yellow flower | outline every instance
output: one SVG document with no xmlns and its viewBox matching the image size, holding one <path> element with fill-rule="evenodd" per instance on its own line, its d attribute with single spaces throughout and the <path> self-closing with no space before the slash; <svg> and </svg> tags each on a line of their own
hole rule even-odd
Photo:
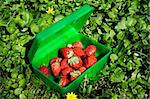
<svg viewBox="0 0 150 99">
<path fill-rule="evenodd" d="M 69 93 L 66 95 L 67 99 L 78 99 L 77 96 L 78 95 L 76 95 L 72 92 L 70 93 Z"/>
<path fill-rule="evenodd" d="M 55 15 L 54 14 L 53 8 L 48 7 L 48 11 L 45 11 L 49 14 Z"/>
</svg>

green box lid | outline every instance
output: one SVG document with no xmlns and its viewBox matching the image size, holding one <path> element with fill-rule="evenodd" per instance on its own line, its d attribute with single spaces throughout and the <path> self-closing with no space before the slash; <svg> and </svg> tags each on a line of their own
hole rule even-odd
<svg viewBox="0 0 150 99">
<path fill-rule="evenodd" d="M 30 63 L 33 65 L 37 65 L 36 63 L 40 58 L 41 56 L 42 58 L 42 55 L 46 54 L 46 51 L 42 53 L 41 52 L 47 44 L 47 43 L 52 42 L 53 42 L 53 40 L 61 35 L 64 35 L 62 34 L 66 32 L 64 31 L 68 31 L 71 30 L 76 32 L 71 32 L 70 36 L 71 35 L 75 34 L 73 33 L 78 33 L 80 30 L 84 25 L 87 20 L 91 14 L 93 12 L 94 8 L 89 6 L 90 5 L 86 5 L 84 6 L 78 10 L 74 12 L 68 16 L 67 16 L 61 20 L 53 24 L 43 31 L 37 34 L 32 45 L 28 55 Z M 57 42 L 61 42 L 61 38 L 60 41 Z M 38 65 L 40 65 L 39 63 Z"/>
</svg>

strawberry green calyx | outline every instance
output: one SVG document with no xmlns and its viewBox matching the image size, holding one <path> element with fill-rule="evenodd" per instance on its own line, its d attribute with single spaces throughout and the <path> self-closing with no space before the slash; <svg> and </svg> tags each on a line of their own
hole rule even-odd
<svg viewBox="0 0 150 99">
<path fill-rule="evenodd" d="M 71 50 L 68 54 L 68 58 L 72 57 L 74 54 L 73 50 L 72 52 Z"/>
<path fill-rule="evenodd" d="M 54 62 L 53 65 L 55 64 L 60 66 L 60 63 L 58 62 Z"/>
<path fill-rule="evenodd" d="M 77 70 L 75 71 L 70 73 L 71 77 L 72 76 L 80 75 L 81 73 L 81 72 Z"/>
<path fill-rule="evenodd" d="M 72 48 L 72 44 L 68 44 L 67 47 Z"/>
<path fill-rule="evenodd" d="M 55 58 L 54 58 L 50 60 L 50 64 L 54 63 L 55 62 L 59 62 L 59 64 L 62 60 L 62 58 L 57 57 Z"/>
<path fill-rule="evenodd" d="M 78 64 L 79 62 L 79 58 L 76 56 L 71 57 L 68 61 L 68 63 L 72 65 L 73 64 Z"/>
</svg>

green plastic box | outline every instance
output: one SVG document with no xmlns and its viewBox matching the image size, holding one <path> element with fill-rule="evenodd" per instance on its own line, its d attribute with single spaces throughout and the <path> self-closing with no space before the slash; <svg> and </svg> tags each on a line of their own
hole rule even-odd
<svg viewBox="0 0 150 99">
<path fill-rule="evenodd" d="M 86 21 L 92 12 L 93 12 L 94 8 L 89 6 L 90 5 L 86 5 L 84 6 L 78 10 L 72 13 L 71 15 L 67 16 L 61 20 L 54 24 L 48 27 L 48 28 L 41 32 L 37 34 L 31 47 L 28 56 L 29 60 L 32 65 L 33 70 L 36 75 L 49 87 L 54 89 L 59 92 L 63 94 L 64 93 L 75 91 L 79 86 L 85 75 L 89 76 L 87 77 L 89 78 L 99 73 L 103 66 L 107 63 L 111 50 L 107 47 L 99 43 L 92 40 L 86 36 L 82 34 L 78 33 L 83 25 L 84 25 Z M 44 65 L 49 66 L 49 61 L 53 58 L 58 56 L 58 52 L 60 48 L 64 47 L 68 44 L 71 44 L 77 41 L 81 41 L 83 44 L 84 48 L 88 45 L 93 44 L 97 47 L 97 51 L 96 54 L 95 54 L 98 60 L 93 66 L 88 69 L 83 73 L 76 79 L 65 87 L 60 87 L 54 80 L 54 78 L 52 74 L 51 73 L 48 77 L 41 73 L 38 69 L 41 65 Z"/>
</svg>

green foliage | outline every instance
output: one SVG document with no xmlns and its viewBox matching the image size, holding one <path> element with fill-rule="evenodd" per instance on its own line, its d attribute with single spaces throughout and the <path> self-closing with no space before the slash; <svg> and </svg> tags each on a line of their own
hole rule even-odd
<svg viewBox="0 0 150 99">
<path fill-rule="evenodd" d="M 149 71 L 150 71 L 149 67 L 150 61 L 148 60 L 149 56 L 149 52 L 150 26 L 149 10 L 150 4 L 147 0 L 85 0 L 54 0 L 50 1 L 46 0 L 1 0 L 0 3 L 0 76 L 0 99 L 6 98 L 10 99 L 15 98 L 25 99 L 32 98 L 39 99 L 44 98 L 57 99 L 61 97 L 65 97 L 65 95 L 61 95 L 53 90 L 45 86 L 31 71 L 29 62 L 27 60 L 27 54 L 31 44 L 29 42 L 34 39 L 34 38 L 38 32 L 44 30 L 45 28 L 61 19 L 65 16 L 80 8 L 83 4 L 88 4 L 96 8 L 94 12 L 87 22 L 85 26 L 80 32 L 95 40 L 110 47 L 112 51 L 109 62 L 95 79 L 97 80 L 85 78 L 76 93 L 80 99 L 93 98 L 99 99 L 100 98 L 110 98 L 114 99 L 121 98 L 137 98 L 141 99 L 149 97 L 150 82 Z M 54 15 L 46 13 L 48 7 L 53 8 L 55 12 Z"/>
</svg>

